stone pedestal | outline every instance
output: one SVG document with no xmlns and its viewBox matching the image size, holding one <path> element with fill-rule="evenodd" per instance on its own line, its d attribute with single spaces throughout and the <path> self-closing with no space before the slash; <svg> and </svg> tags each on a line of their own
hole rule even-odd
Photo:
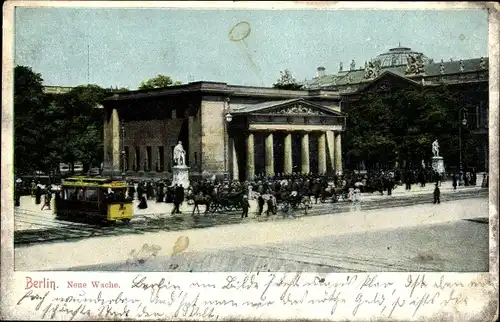
<svg viewBox="0 0 500 322">
<path fill-rule="evenodd" d="M 190 186 L 189 177 L 189 167 L 185 165 L 177 165 L 172 167 L 173 177 L 172 181 L 172 185 L 176 184 L 178 185 L 182 185 L 183 188 L 187 188 Z"/>
<path fill-rule="evenodd" d="M 443 157 L 439 156 L 434 156 L 432 159 L 432 166 L 433 170 L 440 174 L 444 174 L 445 173 L 444 162 Z"/>
</svg>

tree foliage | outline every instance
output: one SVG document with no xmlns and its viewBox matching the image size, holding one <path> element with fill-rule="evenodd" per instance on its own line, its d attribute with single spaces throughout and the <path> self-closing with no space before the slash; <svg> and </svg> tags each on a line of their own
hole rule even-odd
<svg viewBox="0 0 500 322">
<path fill-rule="evenodd" d="M 408 166 L 416 167 L 420 165 L 422 160 L 429 161 L 432 157 L 431 145 L 436 138 L 440 143 L 440 153 L 449 164 L 456 166 L 459 158 L 457 106 L 459 106 L 454 94 L 445 86 L 437 88 L 411 88 L 382 92 L 369 92 L 365 94 L 356 101 L 350 103 L 347 120 L 347 129 L 344 144 L 347 158 L 350 164 L 358 164 L 362 162 L 370 169 L 381 167 L 393 167 L 396 161 L 402 166 L 405 162 Z M 465 163 L 474 164 L 476 156 L 475 151 L 466 148 L 474 145 L 474 140 L 466 126 L 462 130 L 463 150 Z"/>
<path fill-rule="evenodd" d="M 139 85 L 138 89 L 142 90 L 147 89 L 163 88 L 166 87 L 179 85 L 183 84 L 179 81 L 174 82 L 171 77 L 163 75 L 157 75 L 156 77 L 148 79 L 144 81 Z"/>
<path fill-rule="evenodd" d="M 96 108 L 99 101 L 107 95 L 110 91 L 95 85 L 77 86 L 67 93 L 56 95 L 47 95 L 43 93 L 43 80 L 40 74 L 33 72 L 31 68 L 24 66 L 16 66 L 14 73 L 14 160 L 17 173 L 32 173 L 37 170 L 48 173 L 57 169 L 60 162 L 64 162 L 72 164 L 78 161 L 82 162 L 85 168 L 95 165 L 99 165 L 102 161 L 102 110 Z"/>
<path fill-rule="evenodd" d="M 275 84 L 273 84 L 273 88 L 292 90 L 294 90 L 301 89 L 303 86 L 297 83 L 296 79 L 295 79 L 290 71 L 291 70 L 285 69 L 284 71 L 280 71 L 280 76 L 277 80 Z"/>
</svg>

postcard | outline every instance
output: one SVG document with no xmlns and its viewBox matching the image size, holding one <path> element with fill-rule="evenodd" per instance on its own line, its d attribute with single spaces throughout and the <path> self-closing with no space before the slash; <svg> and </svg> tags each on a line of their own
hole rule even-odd
<svg viewBox="0 0 500 322">
<path fill-rule="evenodd" d="M 250 320 L 407 321 L 411 320 L 490 321 L 498 320 L 498 205 L 499 7 L 497 3 L 343 2 L 286 1 L 180 1 L 9 1 L 4 4 L 2 96 L 2 230 L 1 317 L 6 320 Z"/>
</svg>

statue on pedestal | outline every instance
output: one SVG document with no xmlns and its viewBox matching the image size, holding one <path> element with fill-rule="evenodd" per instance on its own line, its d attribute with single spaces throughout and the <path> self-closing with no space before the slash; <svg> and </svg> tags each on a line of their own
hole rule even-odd
<svg viewBox="0 0 500 322">
<path fill-rule="evenodd" d="M 434 155 L 434 157 L 440 156 L 439 155 L 439 144 L 437 138 L 432 144 L 432 151 Z"/>
<path fill-rule="evenodd" d="M 173 176 L 172 185 L 178 184 L 176 185 L 181 186 L 186 189 L 190 186 L 189 177 L 189 167 L 187 167 L 185 160 L 186 151 L 184 149 L 180 140 L 174 148 L 173 153 L 173 157 L 175 165 L 172 169 L 173 173 Z"/>
<path fill-rule="evenodd" d="M 174 153 L 174 161 L 176 165 L 180 166 L 184 166 L 185 164 L 185 156 L 186 152 L 183 147 L 182 145 L 182 141 L 179 141 L 177 145 L 174 148 L 173 155 Z"/>
</svg>

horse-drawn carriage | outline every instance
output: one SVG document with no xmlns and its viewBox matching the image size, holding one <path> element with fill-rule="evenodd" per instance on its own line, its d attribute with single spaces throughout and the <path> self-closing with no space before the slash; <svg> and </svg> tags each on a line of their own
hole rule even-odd
<svg viewBox="0 0 500 322">
<path fill-rule="evenodd" d="M 244 192 L 221 192 L 209 194 L 205 194 L 202 192 L 197 192 L 199 193 L 194 193 L 188 197 L 188 204 L 194 204 L 193 213 L 197 210 L 199 215 L 199 205 L 203 205 L 206 207 L 204 213 L 206 214 L 209 212 L 214 213 L 220 210 L 231 211 L 238 210 L 242 209 L 243 196 Z"/>
<path fill-rule="evenodd" d="M 280 210 L 284 212 L 288 212 L 290 208 L 293 210 L 297 210 L 303 208 L 307 212 L 308 209 L 312 208 L 311 196 L 306 193 L 300 193 L 297 191 L 293 191 L 290 193 L 283 193 L 283 192 L 279 194 L 279 198 L 280 199 L 276 198 L 277 206 Z"/>
<path fill-rule="evenodd" d="M 212 195 L 212 202 L 210 205 L 210 210 L 213 214 L 219 210 L 232 211 L 237 210 L 241 210 L 242 206 L 243 192 L 229 192 L 225 193 L 223 192 Z"/>
</svg>

